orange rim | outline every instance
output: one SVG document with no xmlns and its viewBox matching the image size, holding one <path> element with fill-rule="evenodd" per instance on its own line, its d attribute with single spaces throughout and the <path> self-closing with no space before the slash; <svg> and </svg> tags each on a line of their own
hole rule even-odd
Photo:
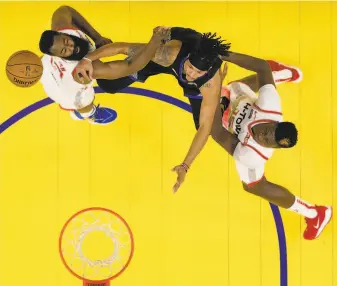
<svg viewBox="0 0 337 286">
<path fill-rule="evenodd" d="M 103 283 L 112 280 L 116 278 L 123 273 L 130 263 L 133 256 L 134 250 L 134 240 L 133 235 L 131 229 L 128 224 L 120 215 L 113 211 L 105 208 L 99 207 L 92 207 L 90 208 L 84 209 L 76 213 L 67 220 L 61 231 L 59 239 L 59 252 L 63 263 L 70 273 L 72 274 L 79 279 L 89 283 Z M 127 228 L 128 231 L 130 235 L 131 243 L 131 249 L 129 257 L 125 265 L 119 272 L 107 279 L 101 280 L 89 280 L 85 279 L 74 272 L 67 264 L 63 256 L 62 250 L 61 250 L 63 234 L 68 225 L 72 220 L 73 219 L 80 214 L 88 211 L 92 211 L 93 210 L 104 211 L 108 212 L 112 214 L 121 220 Z"/>
</svg>

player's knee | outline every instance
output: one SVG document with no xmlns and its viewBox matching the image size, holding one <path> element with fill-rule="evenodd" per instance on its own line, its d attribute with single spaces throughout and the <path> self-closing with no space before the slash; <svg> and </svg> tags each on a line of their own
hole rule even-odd
<svg viewBox="0 0 337 286">
<path fill-rule="evenodd" d="M 246 191 L 252 194 L 258 195 L 262 194 L 265 186 L 267 182 L 265 177 L 262 177 L 260 180 L 253 183 L 247 184 L 244 182 L 242 182 L 243 188 Z"/>
</svg>

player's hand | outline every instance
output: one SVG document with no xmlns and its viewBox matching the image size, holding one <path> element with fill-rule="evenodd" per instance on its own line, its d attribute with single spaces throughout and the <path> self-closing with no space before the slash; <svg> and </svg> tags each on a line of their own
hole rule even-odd
<svg viewBox="0 0 337 286">
<path fill-rule="evenodd" d="M 92 62 L 85 59 L 82 59 L 77 65 L 74 70 L 73 73 L 73 77 L 76 82 L 83 84 L 85 84 L 93 80 L 92 76 L 93 74 L 93 69 Z"/>
<path fill-rule="evenodd" d="M 177 180 L 174 186 L 173 187 L 173 192 L 176 193 L 179 188 L 183 182 L 184 182 L 187 171 L 185 167 L 181 164 L 182 165 L 175 166 L 172 170 L 172 171 L 177 173 Z"/>
<path fill-rule="evenodd" d="M 227 74 L 228 69 L 228 65 L 227 62 L 226 62 L 223 67 L 223 69 L 221 69 L 221 66 L 219 70 L 220 78 L 221 82 L 223 82 Z"/>
<path fill-rule="evenodd" d="M 153 29 L 153 34 L 152 39 L 158 41 L 162 44 L 164 44 L 169 41 L 170 41 L 171 35 L 171 28 L 169 27 L 159 26 Z"/>
<path fill-rule="evenodd" d="M 97 48 L 99 48 L 105 45 L 113 43 L 112 42 L 112 40 L 108 38 L 102 37 L 98 38 L 95 42 L 96 49 Z"/>
</svg>

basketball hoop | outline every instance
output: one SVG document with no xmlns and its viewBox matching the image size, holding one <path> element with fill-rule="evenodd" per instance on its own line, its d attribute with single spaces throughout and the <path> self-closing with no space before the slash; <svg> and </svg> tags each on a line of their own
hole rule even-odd
<svg viewBox="0 0 337 286">
<path fill-rule="evenodd" d="M 134 242 L 132 233 L 130 228 L 124 219 L 116 213 L 108 209 L 96 207 L 82 210 L 73 215 L 65 224 L 61 232 L 59 240 L 59 250 L 62 261 L 67 269 L 75 276 L 83 281 L 83 286 L 109 286 L 111 280 L 116 278 L 125 271 L 132 258 L 134 249 Z"/>
</svg>

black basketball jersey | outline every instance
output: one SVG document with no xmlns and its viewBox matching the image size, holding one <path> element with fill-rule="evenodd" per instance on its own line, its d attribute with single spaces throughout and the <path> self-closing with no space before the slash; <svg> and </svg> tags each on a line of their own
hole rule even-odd
<svg viewBox="0 0 337 286">
<path fill-rule="evenodd" d="M 184 93 L 187 97 L 189 95 L 194 96 L 200 94 L 200 87 L 211 79 L 215 74 L 221 66 L 222 62 L 220 58 L 216 60 L 211 69 L 205 74 L 194 81 L 191 82 L 186 80 L 186 77 L 183 70 L 184 64 L 188 58 L 189 55 L 192 51 L 189 45 L 186 45 L 183 43 L 179 52 L 173 64 L 169 67 L 172 71 L 172 73 L 178 81 L 179 85 L 184 89 Z"/>
</svg>

